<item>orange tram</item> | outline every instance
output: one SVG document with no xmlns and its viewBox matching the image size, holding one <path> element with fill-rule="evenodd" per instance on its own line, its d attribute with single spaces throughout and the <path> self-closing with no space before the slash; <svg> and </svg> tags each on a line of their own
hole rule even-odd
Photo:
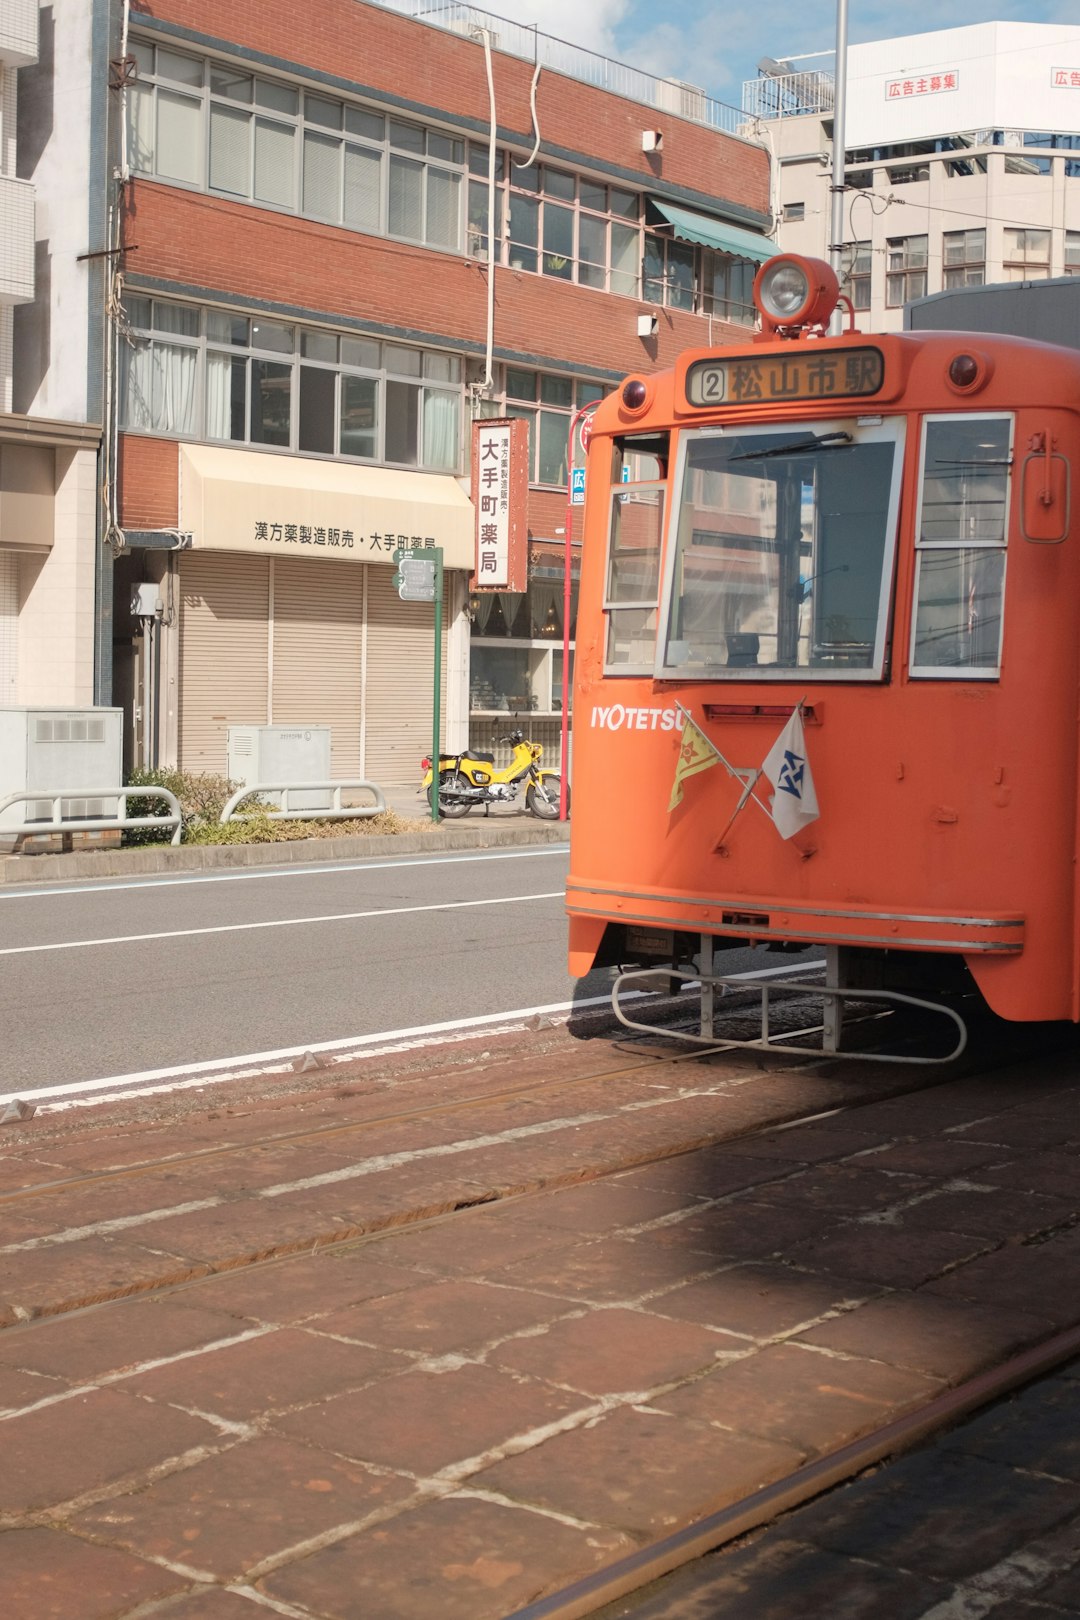
<svg viewBox="0 0 1080 1620">
<path fill-rule="evenodd" d="M 615 996 L 658 968 L 703 985 L 700 1039 L 712 1039 L 725 949 L 752 944 L 774 954 L 819 946 L 826 965 L 822 1050 L 840 1051 L 845 1000 L 913 1001 L 946 1014 L 961 1050 L 963 992 L 975 985 L 993 1012 L 1009 1020 L 1080 1020 L 1078 733 L 1080 678 L 1080 353 L 1006 336 L 933 332 L 874 335 L 826 332 L 840 293 L 834 273 L 822 262 L 784 254 L 763 264 L 754 286 L 763 332 L 744 347 L 687 351 L 670 372 L 630 378 L 595 409 L 589 445 L 574 697 L 574 806 L 568 898 L 571 972 L 620 964 Z M 768 988 L 785 983 L 782 956 L 761 973 L 762 1034 L 752 1045 L 792 1044 L 769 1030 Z"/>
</svg>

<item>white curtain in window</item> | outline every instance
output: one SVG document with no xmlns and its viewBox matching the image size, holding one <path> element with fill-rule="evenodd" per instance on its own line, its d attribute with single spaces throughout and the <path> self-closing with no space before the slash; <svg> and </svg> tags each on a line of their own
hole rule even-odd
<svg viewBox="0 0 1080 1620">
<path fill-rule="evenodd" d="M 426 241 L 431 245 L 455 249 L 459 247 L 459 222 L 461 181 L 460 177 L 435 168 L 429 168 L 427 176 L 426 227 Z"/>
<path fill-rule="evenodd" d="M 250 192 L 250 135 L 251 115 L 245 111 L 213 105 L 210 112 L 210 150 L 209 183 L 212 188 L 240 196 L 248 196 Z"/>
<path fill-rule="evenodd" d="M 135 172 L 153 173 L 154 153 L 154 117 L 153 90 L 151 86 L 134 84 L 128 88 L 127 123 L 128 163 Z"/>
<path fill-rule="evenodd" d="M 295 132 L 294 127 L 258 118 L 255 124 L 254 192 L 256 200 L 295 209 L 295 169 L 294 154 Z"/>
<path fill-rule="evenodd" d="M 637 230 L 613 222 L 611 226 L 611 268 L 610 291 L 627 296 L 638 296 L 639 234 Z"/>
<path fill-rule="evenodd" d="M 202 100 L 159 89 L 157 94 L 156 161 L 155 172 L 162 177 L 200 186 L 204 184 L 202 121 Z"/>
<path fill-rule="evenodd" d="M 177 434 L 187 437 L 194 436 L 197 430 L 197 407 L 196 394 L 197 350 L 155 342 L 152 349 L 152 426 L 154 430 Z"/>
<path fill-rule="evenodd" d="M 133 344 L 122 340 L 120 354 L 122 423 L 125 427 L 137 430 L 149 430 L 152 426 L 152 359 L 150 342 L 144 339 L 135 339 Z"/>
<path fill-rule="evenodd" d="M 422 207 L 422 165 L 393 155 L 390 160 L 389 209 L 388 231 L 390 235 L 420 241 L 423 236 Z"/>
<path fill-rule="evenodd" d="M 207 355 L 206 425 L 206 436 L 211 439 L 228 440 L 231 435 L 231 381 L 233 356 L 208 350 Z"/>
<path fill-rule="evenodd" d="M 425 389 L 423 403 L 423 464 L 429 468 L 451 471 L 457 469 L 459 462 L 459 399 L 456 394 Z"/>
<path fill-rule="evenodd" d="M 304 140 L 303 175 L 303 212 L 309 216 L 337 222 L 341 214 L 341 141 L 306 132 Z"/>
<path fill-rule="evenodd" d="M 381 187 L 382 153 L 367 148 L 347 146 L 345 150 L 344 197 L 344 221 L 347 225 L 371 233 L 379 233 L 381 228 Z"/>
</svg>

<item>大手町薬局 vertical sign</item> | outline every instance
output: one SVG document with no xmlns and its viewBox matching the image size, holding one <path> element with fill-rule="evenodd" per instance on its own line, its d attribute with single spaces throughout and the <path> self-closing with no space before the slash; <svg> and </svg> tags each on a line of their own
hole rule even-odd
<svg viewBox="0 0 1080 1620">
<path fill-rule="evenodd" d="M 528 422 L 522 419 L 495 419 L 473 423 L 472 496 L 476 514 L 476 537 L 474 589 L 523 592 L 527 585 Z"/>
</svg>

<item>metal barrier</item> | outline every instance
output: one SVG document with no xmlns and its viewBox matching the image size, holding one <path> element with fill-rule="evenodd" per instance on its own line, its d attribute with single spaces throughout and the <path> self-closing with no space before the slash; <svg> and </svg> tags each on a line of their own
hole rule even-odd
<svg viewBox="0 0 1080 1620">
<path fill-rule="evenodd" d="M 261 813 L 273 820 L 291 820 L 362 819 L 372 817 L 387 810 L 383 790 L 367 780 L 336 780 L 332 782 L 269 783 L 243 787 L 231 796 L 221 811 L 220 823 L 225 824 L 234 818 L 237 807 L 246 799 L 271 794 L 282 799 L 282 809 L 263 809 Z M 289 810 L 289 794 L 309 792 L 331 793 L 333 806 L 329 809 L 308 807 Z M 365 789 L 374 795 L 375 805 L 342 806 L 341 793 L 345 790 Z M 250 816 L 237 816 L 237 820 L 251 820 Z"/>
<path fill-rule="evenodd" d="M 17 847 L 26 837 L 62 833 L 67 848 L 70 835 L 76 832 L 173 827 L 171 844 L 179 845 L 182 828 L 182 812 L 177 798 L 171 791 L 156 785 L 131 786 L 85 789 L 66 789 L 60 792 L 39 789 L 10 795 L 0 803 L 0 840 L 13 836 Z M 78 800 L 115 800 L 118 806 L 118 814 L 110 817 L 64 817 L 61 805 Z M 50 819 L 37 818 L 8 826 L 1 825 L 4 812 L 14 805 L 50 803 Z M 150 798 L 164 800 L 169 807 L 166 815 L 127 816 L 127 803 L 130 798 Z"/>
</svg>

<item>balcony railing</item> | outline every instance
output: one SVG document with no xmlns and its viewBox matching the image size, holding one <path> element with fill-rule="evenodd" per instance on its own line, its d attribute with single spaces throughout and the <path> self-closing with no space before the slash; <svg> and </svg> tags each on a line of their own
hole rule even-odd
<svg viewBox="0 0 1080 1620">
<path fill-rule="evenodd" d="M 744 137 L 745 113 L 708 95 L 703 88 L 673 79 L 660 78 L 471 5 L 456 3 L 440 4 L 431 0 L 374 0 L 385 8 L 481 42 L 484 30 L 489 34 L 492 48 L 630 100 L 642 106 L 675 115 L 731 135 Z"/>
<path fill-rule="evenodd" d="M 819 69 L 772 76 L 761 76 L 743 83 L 743 116 L 766 120 L 809 114 L 823 114 L 833 110 L 835 99 L 835 81 L 832 73 Z"/>
<path fill-rule="evenodd" d="M 10 67 L 20 67 L 34 64 L 38 59 L 38 29 L 39 9 L 38 0 L 3 0 L 0 10 L 0 63 Z"/>
</svg>

